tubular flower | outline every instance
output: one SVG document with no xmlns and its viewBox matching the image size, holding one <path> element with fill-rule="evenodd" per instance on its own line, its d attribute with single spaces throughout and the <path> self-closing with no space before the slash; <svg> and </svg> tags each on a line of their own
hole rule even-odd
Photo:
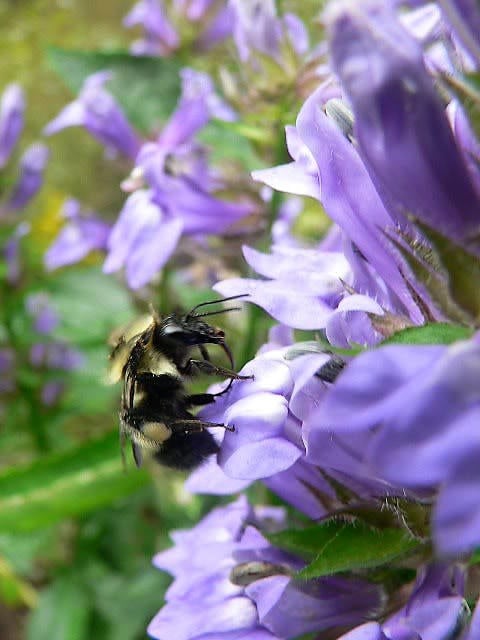
<svg viewBox="0 0 480 640">
<path fill-rule="evenodd" d="M 190 531 L 173 531 L 174 547 L 155 556 L 154 565 L 174 575 L 174 581 L 166 594 L 166 604 L 149 625 L 148 632 L 151 637 L 161 640 L 174 637 L 178 640 L 193 640 L 197 638 L 276 640 L 294 638 L 302 634 L 355 623 L 366 619 L 382 605 L 381 591 L 375 586 L 359 579 L 327 578 L 307 582 L 296 580 L 292 575 L 304 565 L 301 560 L 272 546 L 261 533 L 267 529 L 279 530 L 285 526 L 285 512 L 277 508 L 251 508 L 242 496 L 234 503 L 214 510 Z"/>
<path fill-rule="evenodd" d="M 432 496 L 438 494 L 434 500 L 431 526 L 434 541 L 440 553 L 454 555 L 468 552 L 480 544 L 479 524 L 480 516 L 474 496 L 479 481 L 477 466 L 474 461 L 480 453 L 476 427 L 480 418 L 480 394 L 477 383 L 480 372 L 480 344 L 478 338 L 448 347 L 440 345 L 391 345 L 356 356 L 325 394 L 318 407 L 309 417 L 305 429 L 308 459 L 311 463 L 347 472 L 355 466 L 359 475 L 382 479 L 391 485 L 416 491 L 430 490 Z"/>
<path fill-rule="evenodd" d="M 225 0 L 218 2 L 214 0 L 176 0 L 165 7 L 163 0 L 139 0 L 124 19 L 124 26 L 130 28 L 139 25 L 144 29 L 144 36 L 132 44 L 131 52 L 136 55 L 150 55 L 169 56 L 182 45 L 189 45 L 196 50 L 206 51 L 232 34 L 232 11 Z"/>
<path fill-rule="evenodd" d="M 111 76 L 110 72 L 102 71 L 89 76 L 85 81 L 77 99 L 65 107 L 58 116 L 47 125 L 44 130 L 45 135 L 52 135 L 67 127 L 76 126 L 83 126 L 95 138 L 106 147 L 107 151 L 111 153 L 119 153 L 134 160 L 139 149 L 140 141 L 117 102 L 104 86 Z"/>
<path fill-rule="evenodd" d="M 23 128 L 24 119 L 25 103 L 23 92 L 20 86 L 11 83 L 4 91 L 1 97 L 0 104 L 0 169 L 4 167 L 7 163 L 13 150 L 17 143 Z"/>
</svg>

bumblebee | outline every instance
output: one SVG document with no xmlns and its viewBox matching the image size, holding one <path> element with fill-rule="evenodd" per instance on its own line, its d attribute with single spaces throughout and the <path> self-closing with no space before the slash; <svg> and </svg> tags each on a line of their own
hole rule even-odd
<svg viewBox="0 0 480 640">
<path fill-rule="evenodd" d="M 244 296 L 233 296 L 228 298 L 201 303 L 185 314 L 174 313 L 162 319 L 152 308 L 150 315 L 142 317 L 122 330 L 112 334 L 110 341 L 111 345 L 109 379 L 111 384 L 123 380 L 123 387 L 119 417 L 122 458 L 126 439 L 131 440 L 134 459 L 137 466 L 141 465 L 145 453 L 149 452 L 161 464 L 167 467 L 183 470 L 191 470 L 197 467 L 209 456 L 219 450 L 213 435 L 206 429 L 218 427 L 233 431 L 234 427 L 202 420 L 191 412 L 193 408 L 214 402 L 216 397 L 226 393 L 234 380 L 243 380 L 251 378 L 235 373 L 232 353 L 225 340 L 225 332 L 204 322 L 205 317 L 239 309 L 234 307 L 211 311 L 202 311 L 207 306 Z M 220 375 L 230 379 L 225 389 L 218 393 L 188 394 L 185 383 L 187 379 L 200 373 L 211 375 Z M 228 357 L 232 369 L 217 366 L 211 362 L 206 344 L 219 345 Z M 200 359 L 192 358 L 192 350 L 199 349 Z"/>
</svg>

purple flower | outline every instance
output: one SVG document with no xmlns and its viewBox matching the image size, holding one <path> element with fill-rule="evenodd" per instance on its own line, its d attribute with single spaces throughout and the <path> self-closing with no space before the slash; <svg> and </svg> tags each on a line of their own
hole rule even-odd
<svg viewBox="0 0 480 640">
<path fill-rule="evenodd" d="M 14 366 L 15 362 L 15 353 L 12 348 L 4 347 L 0 349 L 0 395 L 12 392 L 15 388 Z"/>
<path fill-rule="evenodd" d="M 456 35 L 475 62 L 477 67 L 480 65 L 480 9 L 476 0 L 439 0 L 439 4 L 446 18 L 450 23 Z"/>
<path fill-rule="evenodd" d="M 185 40 L 196 50 L 207 50 L 231 34 L 233 21 L 232 11 L 223 0 L 219 2 L 212 0 L 178 0 L 166 8 L 162 0 L 139 0 L 124 19 L 124 25 L 129 28 L 139 25 L 143 27 L 144 37 L 134 42 L 131 48 L 132 53 L 139 55 L 151 55 L 168 56 L 181 46 L 181 40 Z M 190 21 L 194 25 L 187 25 Z"/>
<path fill-rule="evenodd" d="M 281 18 L 277 16 L 274 0 L 229 0 L 234 13 L 233 24 L 234 24 L 233 35 L 241 62 L 245 62 L 256 53 L 270 57 L 280 62 L 282 47 L 286 41 L 299 55 L 305 54 L 309 47 L 308 32 L 300 19 L 293 14 L 288 14 Z"/>
<path fill-rule="evenodd" d="M 30 294 L 26 301 L 26 308 L 29 313 L 34 319 L 34 330 L 38 333 L 45 335 L 51 334 L 58 325 L 59 323 L 59 319 L 58 315 L 51 305 L 47 294 L 43 293 Z"/>
<path fill-rule="evenodd" d="M 45 127 L 44 131 L 45 135 L 51 135 L 67 127 L 74 126 L 81 126 L 86 128 L 89 133 L 105 146 L 110 153 L 120 153 L 133 159 L 139 150 L 140 142 L 121 109 L 114 98 L 104 87 L 105 83 L 110 79 L 111 73 L 107 71 L 102 71 L 89 76 L 85 81 L 77 99 L 65 107 L 58 116 Z"/>
<path fill-rule="evenodd" d="M 175 578 L 166 595 L 166 604 L 149 625 L 148 632 L 152 637 L 161 640 L 174 637 L 178 640 L 193 640 L 197 638 L 215 638 L 222 640 L 237 638 L 263 640 L 295 637 L 313 631 L 320 631 L 338 625 L 352 625 L 370 615 L 381 606 L 381 594 L 377 587 L 359 579 L 329 578 L 305 582 L 296 581 L 292 575 L 304 565 L 301 560 L 275 548 L 267 541 L 259 530 L 268 526 L 277 530 L 285 525 L 285 515 L 282 509 L 268 508 L 251 508 L 242 496 L 234 503 L 214 510 L 190 531 L 178 531 L 171 534 L 176 547 L 158 554 L 153 561 L 156 566 L 170 572 Z"/>
<path fill-rule="evenodd" d="M 1 97 L 0 106 L 0 169 L 6 165 L 23 129 L 25 104 L 23 91 L 19 85 L 15 84 L 10 84 L 4 91 Z"/>
<path fill-rule="evenodd" d="M 110 226 L 91 213 L 83 215 L 80 209 L 80 204 L 75 199 L 67 199 L 63 206 L 62 214 L 66 222 L 54 242 L 50 247 L 45 255 L 45 264 L 47 269 L 51 270 L 81 261 L 92 251 L 105 250 L 107 246 L 107 241 L 110 231 Z"/>
<path fill-rule="evenodd" d="M 205 74 L 186 69 L 182 71 L 183 91 L 177 108 L 155 143 L 151 142 L 144 144 L 136 160 L 136 166 L 127 180 L 121 186 L 126 190 L 134 192 L 128 199 L 108 239 L 108 254 L 104 267 L 105 272 L 110 273 L 125 267 L 127 281 L 130 287 L 136 289 L 148 283 L 172 255 L 182 234 L 220 234 L 249 213 L 252 207 L 246 203 L 227 202 L 216 197 L 214 192 L 222 186 L 221 179 L 208 166 L 205 148 L 194 141 L 193 136 L 213 117 L 232 119 L 236 116 L 231 109 L 216 96 L 211 79 Z M 147 184 L 149 189 L 141 188 Z"/>
<path fill-rule="evenodd" d="M 62 381 L 49 381 L 42 386 L 41 393 L 41 400 L 44 405 L 48 407 L 54 406 L 57 402 L 60 397 L 63 393 L 65 389 L 65 383 Z"/>
<path fill-rule="evenodd" d="M 79 368 L 83 364 L 84 360 L 82 354 L 65 343 L 54 341 L 49 342 L 35 343 L 30 350 L 29 360 L 34 367 L 65 371 L 72 371 Z"/>
<path fill-rule="evenodd" d="M 377 343 L 381 336 L 373 327 L 368 314 L 384 315 L 384 308 L 396 310 L 395 300 L 390 297 L 383 284 L 352 251 L 346 256 L 350 258 L 350 265 L 344 253 L 328 249 L 333 236 L 326 238 L 326 251 L 274 245 L 270 256 L 244 246 L 243 253 L 249 265 L 268 280 L 234 278 L 217 283 L 214 288 L 225 296 L 249 293 L 248 301 L 259 305 L 278 321 L 290 327 L 302 329 L 315 329 L 324 328 L 328 339 L 333 346 L 346 347 L 355 344 L 369 345 Z M 348 295 L 346 290 L 350 287 L 365 291 L 366 295 Z M 352 272 L 351 263 L 356 267 Z"/>
<path fill-rule="evenodd" d="M 23 209 L 36 194 L 42 186 L 44 173 L 49 157 L 49 151 L 47 147 L 40 143 L 34 143 L 25 152 L 20 161 L 18 182 L 14 185 L 12 192 L 9 196 L 6 205 L 6 209 L 11 211 Z"/>
<path fill-rule="evenodd" d="M 30 225 L 25 222 L 21 222 L 17 227 L 14 232 L 4 245 L 3 252 L 7 269 L 7 282 L 11 285 L 15 285 L 19 283 L 21 277 L 22 269 L 20 251 L 20 247 L 21 239 L 30 232 Z"/>
<path fill-rule="evenodd" d="M 311 463 L 370 478 L 379 478 L 395 487 L 418 491 L 437 491 L 431 526 L 435 544 L 440 554 L 464 554 L 480 544 L 480 512 L 475 497 L 475 488 L 480 480 L 477 460 L 480 453 L 480 445 L 475 435 L 480 418 L 480 393 L 477 382 L 480 369 L 480 343 L 478 338 L 471 341 L 458 343 L 451 346 L 393 345 L 367 352 L 354 358 L 321 400 L 318 408 L 309 416 L 305 429 L 308 457 Z"/>
<path fill-rule="evenodd" d="M 382 623 L 372 622 L 367 623 L 341 636 L 341 640 L 445 640 L 449 638 L 458 637 L 468 618 L 468 607 L 463 597 L 463 573 L 459 566 L 438 564 L 426 567 L 420 572 L 413 591 L 406 606 Z"/>
<path fill-rule="evenodd" d="M 423 54 L 417 42 L 405 31 L 388 5 L 373 0 L 360 5 L 346 4 L 333 5 L 328 19 L 333 63 L 352 106 L 355 119 L 355 133 L 361 156 L 378 191 L 387 207 L 400 221 L 410 214 L 428 225 L 463 244 L 480 229 L 478 214 L 480 203 L 454 138 L 443 108 L 423 62 Z"/>
<path fill-rule="evenodd" d="M 145 285 L 154 277 L 169 258 L 175 249 L 181 234 L 183 225 L 180 218 L 170 215 L 153 201 L 151 191 L 147 190 L 138 190 L 128 198 L 110 235 L 107 242 L 108 254 L 104 264 L 104 273 L 112 273 L 124 267 L 128 285 L 133 289 L 137 289 Z"/>
<path fill-rule="evenodd" d="M 413 322 L 419 322 L 422 317 L 413 301 L 402 273 L 405 267 L 399 257 L 388 244 L 385 233 L 395 228 L 395 222 L 384 207 L 354 146 L 335 123 L 321 110 L 325 105 L 325 91 L 321 87 L 304 104 L 297 119 L 296 130 L 289 129 L 287 134 L 295 160 L 295 164 L 264 171 L 254 172 L 254 177 L 290 193 L 309 195 L 320 200 L 326 212 L 342 230 L 345 236 L 351 243 L 353 251 L 349 251 L 348 258 L 353 271 L 353 284 L 359 292 L 379 300 L 382 305 L 410 317 Z"/>
<path fill-rule="evenodd" d="M 157 55 L 164 56 L 169 54 L 179 46 L 179 38 L 175 29 L 167 17 L 165 9 L 161 0 L 139 0 L 134 6 L 124 19 L 123 23 L 125 27 L 130 28 L 140 24 L 143 27 L 145 34 L 144 38 L 133 43 L 131 50 L 133 54 L 142 55 Z"/>
</svg>

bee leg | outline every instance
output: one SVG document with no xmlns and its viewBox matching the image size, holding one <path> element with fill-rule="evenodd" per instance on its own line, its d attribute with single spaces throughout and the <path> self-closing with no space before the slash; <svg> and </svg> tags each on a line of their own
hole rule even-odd
<svg viewBox="0 0 480 640">
<path fill-rule="evenodd" d="M 174 431 L 181 431 L 185 433 L 191 433 L 200 432 L 207 428 L 222 428 L 231 432 L 235 431 L 235 426 L 225 425 L 220 423 L 216 423 L 205 421 L 194 418 L 192 419 L 182 419 L 176 420 L 169 422 L 169 426 L 173 427 Z M 175 425 L 182 425 L 185 427 L 182 429 L 175 429 Z"/>
<path fill-rule="evenodd" d="M 209 362 L 210 360 L 209 354 L 207 348 L 202 344 L 201 343 L 198 347 L 202 356 L 203 356 L 204 360 Z"/>
<path fill-rule="evenodd" d="M 202 393 L 204 394 L 196 394 L 188 396 L 185 400 L 186 400 L 187 405 L 192 406 L 201 406 L 209 404 L 214 402 L 214 397 L 219 394 Z"/>
<path fill-rule="evenodd" d="M 185 366 L 183 372 L 187 374 L 195 372 L 200 372 L 212 375 L 221 375 L 236 380 L 242 380 L 253 379 L 253 376 L 243 376 L 231 370 L 221 367 L 219 367 L 208 361 L 190 359 Z"/>
</svg>

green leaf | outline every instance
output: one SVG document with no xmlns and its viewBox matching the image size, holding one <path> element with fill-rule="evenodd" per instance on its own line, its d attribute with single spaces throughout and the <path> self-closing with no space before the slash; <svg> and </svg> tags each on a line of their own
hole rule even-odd
<svg viewBox="0 0 480 640">
<path fill-rule="evenodd" d="M 26 640 L 83 640 L 88 638 L 88 627 L 90 612 L 90 602 L 84 587 L 70 576 L 58 579 L 50 586 L 42 592 L 38 608 L 32 613 L 27 626 Z"/>
<path fill-rule="evenodd" d="M 431 323 L 422 326 L 410 327 L 397 332 L 382 342 L 379 346 L 383 346 L 389 344 L 441 344 L 448 345 L 460 340 L 468 340 L 473 334 L 473 330 L 464 326 L 445 323 Z"/>
<path fill-rule="evenodd" d="M 137 490 L 149 481 L 148 474 L 142 470 L 131 469 L 125 472 L 122 465 L 117 433 L 111 433 L 98 440 L 75 448 L 65 453 L 47 456 L 25 467 L 8 470 L 0 475 L 0 532 L 30 531 L 51 524 L 69 516 L 83 515 Z"/>
<path fill-rule="evenodd" d="M 309 559 L 313 557 L 313 561 L 297 575 L 306 579 L 335 574 L 341 572 L 378 567 L 408 553 L 420 545 L 417 540 L 407 537 L 404 531 L 397 529 L 375 529 L 359 523 L 349 523 L 334 521 L 325 523 L 299 530 L 290 530 L 269 536 L 270 541 L 275 545 Z"/>
<path fill-rule="evenodd" d="M 90 52 L 64 49 L 50 46 L 47 51 L 48 60 L 54 69 L 75 94 L 79 91 L 84 81 L 89 75 L 101 70 L 108 70 L 112 72 L 112 77 L 106 87 L 114 95 L 124 110 L 130 122 L 142 132 L 148 133 L 167 119 L 175 107 L 180 94 L 179 61 L 175 58 L 159 58 L 140 56 L 133 56 L 126 52 Z"/>
<path fill-rule="evenodd" d="M 448 276 L 448 289 L 452 298 L 458 306 L 468 314 L 476 325 L 480 322 L 480 290 L 478 286 L 480 279 L 480 258 L 470 253 L 465 249 L 434 229 L 417 221 L 416 224 L 426 236 L 440 260 Z"/>
<path fill-rule="evenodd" d="M 69 341 L 79 348 L 105 346 L 111 331 L 134 317 L 128 294 L 115 279 L 102 273 L 100 267 L 77 267 L 73 269 L 66 269 L 60 272 L 48 282 L 52 303 L 61 318 L 61 325 L 55 332 L 55 337 Z"/>
<path fill-rule="evenodd" d="M 213 162 L 225 162 L 226 159 L 239 162 L 248 172 L 258 168 L 261 162 L 254 152 L 249 141 L 235 123 L 218 120 L 212 120 L 199 134 L 199 140 L 201 141 L 212 149 L 212 158 Z"/>
</svg>

